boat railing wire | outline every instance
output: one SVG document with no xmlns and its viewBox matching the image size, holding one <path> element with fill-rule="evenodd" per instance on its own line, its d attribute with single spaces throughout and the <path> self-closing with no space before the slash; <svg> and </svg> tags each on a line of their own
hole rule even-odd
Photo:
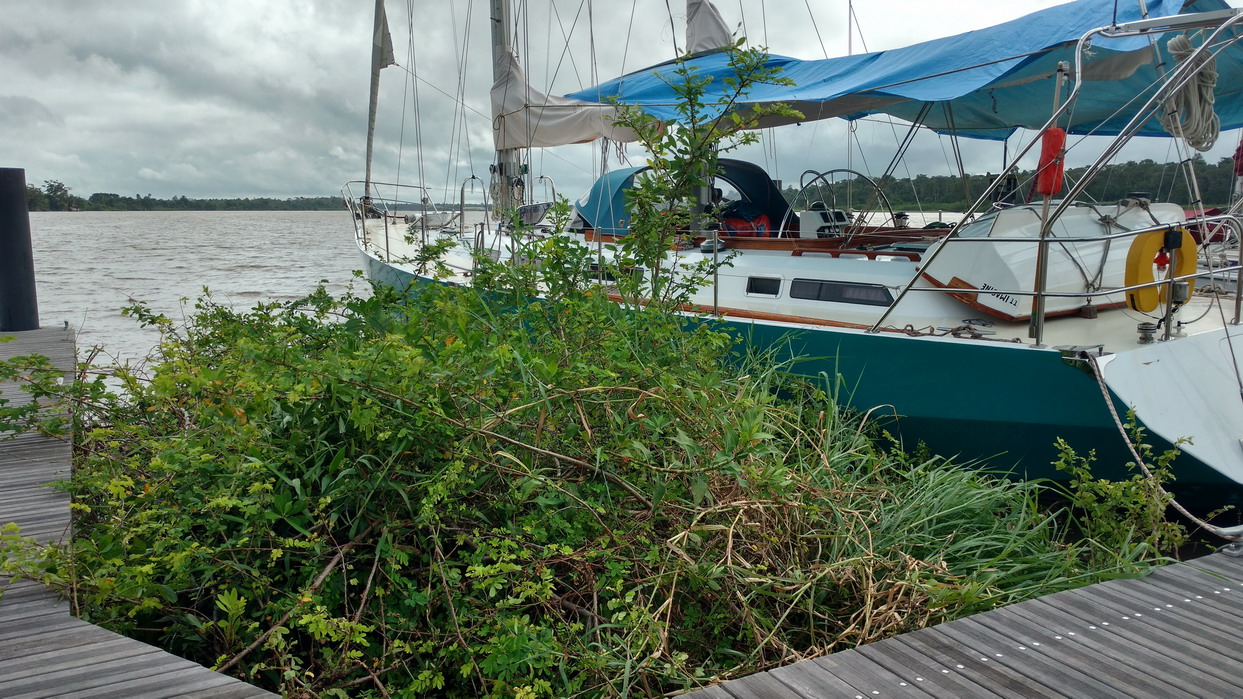
<svg viewBox="0 0 1243 699">
<path fill-rule="evenodd" d="M 1243 20 L 1243 11 L 1232 8 L 1227 10 L 1144 20 L 1123 25 L 1100 27 L 1087 32 L 1077 41 L 1073 76 L 1083 76 L 1084 57 L 1091 38 L 1096 35 L 1104 35 L 1114 38 L 1133 36 L 1152 36 L 1165 32 L 1185 31 L 1194 28 L 1214 29 L 1200 46 L 1165 76 L 1159 87 L 1135 113 L 1130 122 L 1120 129 L 1117 137 L 1100 155 L 1079 181 L 1073 184 L 1063 200 L 1048 217 L 1045 226 L 1051 226 L 1101 169 L 1156 111 L 1162 107 L 1168 97 L 1195 77 L 1201 56 L 1218 54 L 1241 37 L 1230 34 Z M 1006 167 L 967 210 L 963 222 L 969 221 L 990 197 L 1005 176 L 1016 169 L 1020 160 L 1041 140 L 1035 137 L 1019 150 Z M 1059 119 L 1074 105 L 1083 85 L 1083 81 L 1072 78 L 1070 94 L 1036 133 L 1042 133 L 1057 124 Z M 912 280 L 870 328 L 870 332 L 878 332 L 908 292 L 926 289 L 915 286 Z M 1040 345 L 1044 317 L 1034 317 L 1035 340 Z M 1236 290 L 1235 324 L 1239 323 L 1241 297 Z M 1038 289 L 1022 295 L 1055 296 L 1045 290 Z M 931 252 L 924 267 L 931 264 L 944 245 Z M 1155 286 L 1174 283 L 1169 278 L 1141 286 Z M 961 240 L 955 231 L 945 238 L 945 242 Z M 1052 239 L 1036 245 L 1064 242 L 1064 239 Z M 970 290 L 948 289 L 949 292 L 977 293 Z M 1203 274 L 1209 276 L 1215 272 L 1211 270 Z M 1098 292 L 1086 296 L 1105 295 Z M 987 293 L 999 293 L 990 289 Z"/>
<path fill-rule="evenodd" d="M 356 180 L 345 183 L 341 189 L 343 198 L 354 222 L 356 241 L 363 246 L 367 246 L 379 252 L 379 248 L 369 236 L 365 224 L 368 219 L 383 221 L 383 252 L 386 261 L 392 261 L 390 252 L 393 233 L 397 234 L 399 240 L 404 240 L 410 224 L 420 224 L 422 240 L 426 244 L 429 228 L 427 213 L 440 213 L 431 196 L 432 189 L 425 185 L 376 182 L 370 183 L 378 192 L 368 197 L 361 197 L 355 194 L 352 185 L 365 185 L 364 181 Z M 378 193 L 380 187 L 393 187 L 394 196 L 384 196 Z M 418 218 L 412 220 L 407 217 L 412 213 L 419 214 Z"/>
<path fill-rule="evenodd" d="M 1153 287 L 1168 286 L 1176 282 L 1204 278 L 1214 282 L 1227 281 L 1233 273 L 1235 285 L 1234 297 L 1235 301 L 1234 317 L 1230 324 L 1238 325 L 1243 314 L 1243 295 L 1239 291 L 1240 272 L 1243 268 L 1238 259 L 1233 264 L 1210 268 L 1183 275 L 1170 275 L 1150 282 L 1118 287 L 1105 287 L 1085 292 L 1062 292 L 1015 289 L 921 286 L 909 285 L 907 291 L 976 295 L 974 294 L 990 294 L 1032 297 L 1091 299 Z M 1052 236 L 1044 240 L 1046 244 L 1107 242 L 1135 237 L 1152 232 L 1185 229 L 1191 226 L 1217 233 L 1224 227 L 1231 229 L 1236 243 L 1243 235 L 1243 221 L 1236 215 L 1199 216 L 1192 222 L 1164 223 L 1100 236 Z M 1002 237 L 980 236 L 976 237 L 947 237 L 941 241 L 941 245 L 964 243 L 1024 243 L 1034 246 L 1041 244 L 1041 239 L 1033 237 Z M 929 265 L 925 264 L 923 271 L 927 271 Z"/>
</svg>

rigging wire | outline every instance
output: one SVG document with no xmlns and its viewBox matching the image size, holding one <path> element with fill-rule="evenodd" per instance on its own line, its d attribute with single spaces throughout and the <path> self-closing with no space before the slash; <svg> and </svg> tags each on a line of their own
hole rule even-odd
<svg viewBox="0 0 1243 699">
<path fill-rule="evenodd" d="M 761 12 L 762 24 L 763 40 L 766 48 L 769 44 L 767 25 L 766 0 L 761 0 Z"/>
<path fill-rule="evenodd" d="M 922 126 L 932 105 L 929 101 L 925 103 L 910 126 L 906 135 L 900 142 L 897 150 L 893 159 L 882 176 L 881 181 L 891 176 L 896 169 L 900 161 L 906 174 L 906 179 L 910 183 L 917 210 L 923 213 L 922 204 L 919 197 L 918 189 L 911 174 L 909 165 L 904 156 L 912 144 L 918 131 Z M 895 140 L 898 140 L 896 125 L 890 117 L 888 123 Z"/>
<path fill-rule="evenodd" d="M 741 17 L 741 23 L 742 35 L 745 37 L 749 36 L 747 20 L 744 6 L 743 5 L 743 0 L 739 0 L 738 4 L 739 8 L 739 14 Z"/>
<path fill-rule="evenodd" d="M 573 52 L 570 48 L 570 40 L 573 35 L 588 0 L 581 0 L 570 27 L 568 35 L 559 11 L 553 2 L 551 9 L 552 17 L 549 22 L 551 27 L 551 19 L 555 19 L 561 35 L 563 48 L 551 77 L 546 84 L 551 86 L 558 77 L 567 56 L 576 81 L 580 88 L 584 87 Z M 551 31 L 549 33 L 551 42 Z"/>
<path fill-rule="evenodd" d="M 809 0 L 804 0 L 812 25 L 825 57 L 828 58 L 829 56 L 820 32 L 810 5 Z"/>
<path fill-rule="evenodd" d="M 591 84 L 595 85 L 599 85 L 598 64 L 594 28 L 594 1 L 588 0 L 588 30 L 590 63 L 589 64 Z M 602 176 L 607 168 L 607 148 L 602 149 L 602 156 L 599 163 L 593 163 L 593 169 L 597 169 L 598 165 L 598 171 Z M 594 160 L 594 148 L 591 152 Z"/>
<path fill-rule="evenodd" d="M 518 10 L 523 28 L 521 38 L 523 46 L 523 52 L 522 56 L 526 58 L 528 67 L 533 54 L 530 45 L 530 8 L 526 0 L 519 0 L 518 5 Z M 531 149 L 535 131 L 540 127 L 538 121 L 532 126 L 529 109 L 524 119 L 524 124 L 526 128 L 526 158 L 529 166 L 532 154 Z M 521 165 L 522 153 L 519 157 L 520 166 L 517 175 L 524 182 L 523 191 L 534 191 L 530 186 L 530 168 L 524 173 Z M 528 71 L 528 78 L 523 86 L 525 91 L 524 104 L 529 108 L 531 101 L 531 85 Z M 518 44 L 518 37 L 514 37 L 514 45 Z M 540 111 L 541 119 L 544 113 Z"/>
<path fill-rule="evenodd" d="M 404 81 L 405 87 L 403 94 L 411 94 L 412 98 L 415 124 L 415 138 L 416 158 L 419 186 L 425 186 L 425 162 L 423 148 L 420 97 L 418 81 L 412 79 L 412 75 L 417 74 L 418 69 L 417 54 L 413 38 L 414 0 L 407 0 L 407 25 L 410 29 L 408 43 L 408 52 L 410 71 L 406 72 Z M 397 183 L 401 182 L 402 151 L 404 147 L 404 135 L 407 101 L 403 99 L 402 120 L 402 133 L 399 147 L 397 177 Z M 422 190 L 425 197 L 427 190 Z"/>
<path fill-rule="evenodd" d="M 627 26 L 625 43 L 624 43 L 620 74 L 625 76 L 628 56 L 636 10 L 638 3 L 631 3 L 631 9 L 629 19 Z"/>
<path fill-rule="evenodd" d="M 471 142 L 470 131 L 466 122 L 466 109 L 480 113 L 467 105 L 465 97 L 468 68 L 469 67 L 471 28 L 473 21 L 474 0 L 468 1 L 465 27 L 463 31 L 464 39 L 459 62 L 460 66 L 457 101 L 461 109 L 455 108 L 455 122 L 460 121 L 460 133 L 465 142 L 465 149 L 471 176 L 475 176 L 475 168 L 473 160 L 473 147 Z M 451 164 L 454 170 L 454 179 L 446 182 L 447 187 L 449 183 L 459 179 L 456 163 L 460 160 L 460 154 Z"/>
<path fill-rule="evenodd" d="M 677 46 L 676 27 L 672 10 L 670 3 L 670 0 L 665 0 L 670 29 L 674 51 L 674 58 L 676 59 L 681 57 L 681 53 Z"/>
<path fill-rule="evenodd" d="M 952 108 L 951 103 L 943 101 L 942 105 L 949 125 L 950 133 L 950 141 L 963 190 L 965 200 L 971 201 L 972 199 L 970 192 L 957 134 L 957 130 Z"/>
<path fill-rule="evenodd" d="M 865 53 L 869 52 L 865 37 L 862 32 L 860 24 L 852 2 L 848 4 L 848 11 L 854 27 L 862 45 Z"/>
</svg>

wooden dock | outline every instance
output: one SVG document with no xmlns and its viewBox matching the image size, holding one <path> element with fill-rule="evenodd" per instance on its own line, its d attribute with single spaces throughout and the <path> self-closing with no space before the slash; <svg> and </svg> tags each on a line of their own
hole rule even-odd
<svg viewBox="0 0 1243 699">
<path fill-rule="evenodd" d="M 761 697 L 850 698 L 907 697 L 1243 697 L 1243 559 L 1219 553 L 1159 569 L 1146 578 L 1117 580 L 1039 598 L 725 683 L 690 695 L 702 699 L 753 699 Z"/>
<path fill-rule="evenodd" d="M 232 699 L 277 696 L 143 643 L 119 635 L 70 616 L 68 604 L 39 583 L 0 579 L 0 696 L 10 699 L 42 697 L 188 697 Z M 70 447 L 66 441 L 26 433 L 12 440 L 0 441 L 0 525 L 16 522 L 24 534 L 46 544 L 68 538 L 70 522 L 68 494 L 47 487 L 49 482 L 69 477 Z M 57 367 L 71 371 L 74 360 L 73 337 L 69 331 L 57 328 L 18 333 L 1 333 L 18 339 L 0 345 L 0 360 L 27 353 L 48 356 Z M 14 390 L 14 384 L 0 384 L 0 391 L 15 404 L 29 399 L 28 394 Z"/>
</svg>

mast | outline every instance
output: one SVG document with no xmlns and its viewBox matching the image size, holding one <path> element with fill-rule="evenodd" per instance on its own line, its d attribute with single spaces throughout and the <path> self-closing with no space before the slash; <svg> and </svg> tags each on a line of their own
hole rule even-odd
<svg viewBox="0 0 1243 699">
<path fill-rule="evenodd" d="M 364 193 L 364 202 L 369 202 L 371 194 L 371 173 L 373 157 L 373 145 L 378 99 L 380 70 L 389 65 L 396 64 L 384 8 L 384 0 L 376 0 L 373 31 L 370 92 L 368 120 Z"/>
<path fill-rule="evenodd" d="M 514 196 L 514 184 L 522 181 L 520 149 L 497 149 L 496 151 L 496 161 L 492 168 L 493 209 L 499 212 L 512 211 L 518 204 Z M 494 81 L 499 81 L 506 77 L 506 68 L 511 51 L 510 40 L 512 33 L 512 18 L 509 0 L 492 0 L 491 5 Z"/>
</svg>

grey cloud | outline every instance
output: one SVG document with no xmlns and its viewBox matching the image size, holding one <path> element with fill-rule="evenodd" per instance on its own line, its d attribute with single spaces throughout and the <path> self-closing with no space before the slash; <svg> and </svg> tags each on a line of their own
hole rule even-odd
<svg viewBox="0 0 1243 699">
<path fill-rule="evenodd" d="M 122 12 L 115 3 L 44 0 L 38 3 L 9 0 L 0 32 L 0 117 L 19 128 L 0 128 L 0 150 L 13 166 L 28 168 L 27 180 L 60 179 L 82 195 L 96 191 L 149 192 L 156 196 L 281 196 L 333 194 L 346 179 L 362 178 L 371 23 L 371 4 L 333 0 L 178 0 L 128 0 Z M 457 0 L 413 5 L 390 0 L 387 7 L 400 66 L 384 70 L 375 172 L 378 178 L 422 176 L 453 195 L 467 174 L 486 176 L 491 150 L 489 118 L 456 106 L 451 96 L 459 93 L 474 110 L 487 111 L 491 72 L 486 2 Z M 664 0 L 638 0 L 634 3 L 594 3 L 560 2 L 523 3 L 530 15 L 517 17 L 518 27 L 531 27 L 531 38 L 517 45 L 533 82 L 553 93 L 567 93 L 625 70 L 634 70 L 672 56 L 671 38 L 681 32 L 681 1 L 671 2 L 673 22 Z M 717 3 L 730 26 L 745 20 L 748 37 L 778 53 L 812 58 L 847 51 L 845 3 L 786 3 L 728 0 Z M 854 6 L 871 50 L 889 48 L 1016 16 L 1021 10 L 1004 3 L 962 0 L 954 13 L 892 0 L 871 0 Z M 846 165 L 845 124 L 837 120 L 778 132 L 768 150 L 750 149 L 741 156 L 774 166 L 788 183 L 802 171 Z M 600 169 L 599 148 L 577 146 L 532 154 L 532 173 L 552 175 L 563 193 L 573 197 L 585 189 Z M 897 142 L 888 125 L 860 125 L 863 154 L 854 156 L 854 168 L 880 174 Z M 945 174 L 951 171 L 936 136 L 924 135 L 912 149 L 911 173 Z M 997 170 L 1001 144 L 963 144 L 968 170 Z M 421 120 L 417 120 L 404 70 L 418 66 Z M 411 20 L 417 37 L 411 48 L 403 37 Z M 628 147 L 632 162 L 642 159 L 637 147 Z M 476 28 L 464 44 L 462 26 Z M 894 23 L 899 8 L 906 21 Z M 1056 0 L 1034 0 L 1039 7 Z"/>
<path fill-rule="evenodd" d="M 44 125 L 59 127 L 64 125 L 64 120 L 42 103 L 35 99 L 27 97 L 14 95 L 0 95 L 0 123 L 9 128 L 20 128 L 38 125 Z"/>
</svg>

